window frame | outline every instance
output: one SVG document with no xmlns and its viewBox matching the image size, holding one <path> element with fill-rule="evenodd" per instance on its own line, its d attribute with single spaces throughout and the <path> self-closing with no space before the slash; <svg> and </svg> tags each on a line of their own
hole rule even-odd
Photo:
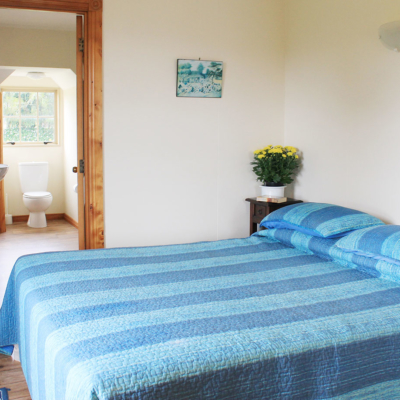
<svg viewBox="0 0 400 400">
<path fill-rule="evenodd" d="M 37 93 L 55 93 L 55 99 L 54 110 L 55 108 L 54 119 L 55 133 L 54 142 L 46 144 L 40 141 L 30 141 L 32 142 L 24 141 L 16 141 L 14 145 L 5 142 L 4 127 L 5 126 L 4 121 L 5 118 L 18 118 L 16 117 L 8 117 L 3 114 L 3 108 L 1 112 L 3 122 L 1 125 L 3 141 L 3 146 L 10 147 L 25 147 L 23 146 L 31 147 L 44 146 L 51 147 L 60 145 L 59 122 L 59 89 L 55 88 L 29 87 L 1 87 L 0 94 L 2 97 L 4 92 L 14 92 L 24 93 L 28 92 Z M 19 114 L 19 122 L 24 118 L 33 118 L 31 117 L 23 117 Z M 21 112 L 21 101 L 19 107 L 19 112 Z M 20 133 L 22 128 L 22 124 L 20 123 Z M 39 120 L 39 114 L 35 117 Z"/>
</svg>

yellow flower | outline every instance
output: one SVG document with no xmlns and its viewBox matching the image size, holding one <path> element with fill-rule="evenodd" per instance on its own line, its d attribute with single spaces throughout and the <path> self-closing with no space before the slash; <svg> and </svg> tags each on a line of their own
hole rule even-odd
<svg viewBox="0 0 400 400">
<path fill-rule="evenodd" d="M 293 154 L 290 150 L 287 154 L 288 156 L 292 156 Z"/>
<path fill-rule="evenodd" d="M 267 151 L 262 151 L 262 155 L 263 153 L 265 156 L 266 152 Z"/>
<path fill-rule="evenodd" d="M 298 159 L 300 157 L 297 155 L 295 155 L 295 158 Z"/>
<path fill-rule="evenodd" d="M 295 153 L 298 151 L 295 147 L 291 146 L 286 146 L 285 149 L 286 150 L 290 152 Z"/>
<path fill-rule="evenodd" d="M 254 154 L 259 154 L 262 150 L 256 150 L 255 149 Z"/>
<path fill-rule="evenodd" d="M 268 153 L 283 153 L 282 149 L 278 148 L 274 148 L 270 150 L 269 149 Z"/>
<path fill-rule="evenodd" d="M 259 160 L 260 159 L 265 158 L 265 155 L 263 154 L 259 154 L 261 155 L 258 155 Z"/>
<path fill-rule="evenodd" d="M 282 157 L 284 158 L 288 157 L 284 154 L 282 154 Z"/>
<path fill-rule="evenodd" d="M 283 149 L 283 146 L 279 145 L 275 145 L 277 146 L 274 146 L 274 148 L 281 149 Z"/>
<path fill-rule="evenodd" d="M 272 147 L 272 145 L 269 145 L 262 150 L 270 150 Z"/>
</svg>

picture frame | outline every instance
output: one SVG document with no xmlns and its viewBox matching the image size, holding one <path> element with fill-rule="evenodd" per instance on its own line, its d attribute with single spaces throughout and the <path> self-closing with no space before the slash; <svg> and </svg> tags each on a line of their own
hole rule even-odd
<svg viewBox="0 0 400 400">
<path fill-rule="evenodd" d="M 222 98 L 222 92 L 223 62 L 221 61 L 186 59 L 177 59 L 176 97 L 211 98 Z"/>
</svg>

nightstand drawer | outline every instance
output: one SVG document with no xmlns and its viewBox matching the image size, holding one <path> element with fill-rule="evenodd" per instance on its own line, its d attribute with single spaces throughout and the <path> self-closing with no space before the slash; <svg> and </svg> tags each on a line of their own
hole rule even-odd
<svg viewBox="0 0 400 400">
<path fill-rule="evenodd" d="M 255 217 L 254 219 L 260 222 L 264 217 L 268 215 L 267 208 L 266 206 L 255 205 L 254 216 Z"/>
<path fill-rule="evenodd" d="M 288 198 L 286 202 L 282 203 L 263 202 L 259 202 L 256 198 L 247 198 L 246 201 L 250 202 L 250 235 L 258 231 L 258 226 L 264 218 L 272 212 L 283 207 L 294 204 L 301 203 L 303 201 Z"/>
</svg>

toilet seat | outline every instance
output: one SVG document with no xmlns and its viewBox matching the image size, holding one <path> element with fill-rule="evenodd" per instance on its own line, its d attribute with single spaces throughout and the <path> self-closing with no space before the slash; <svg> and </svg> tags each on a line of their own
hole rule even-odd
<svg viewBox="0 0 400 400">
<path fill-rule="evenodd" d="M 52 197 L 51 193 L 49 192 L 40 191 L 36 192 L 27 192 L 23 194 L 23 197 L 27 199 L 41 199 L 45 198 Z"/>
</svg>

